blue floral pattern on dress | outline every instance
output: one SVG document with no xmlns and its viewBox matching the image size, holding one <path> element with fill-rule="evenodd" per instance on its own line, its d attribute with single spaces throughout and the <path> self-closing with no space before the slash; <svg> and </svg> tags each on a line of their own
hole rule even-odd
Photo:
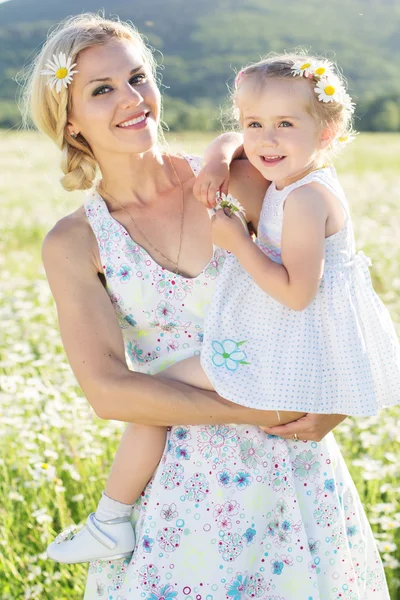
<svg viewBox="0 0 400 600">
<path fill-rule="evenodd" d="M 212 358 L 212 361 L 215 366 L 220 367 L 224 366 L 231 371 L 236 371 L 239 365 L 243 365 L 250 364 L 245 361 L 247 357 L 246 353 L 240 348 L 246 341 L 237 342 L 227 339 L 221 342 L 215 341 L 212 342 L 212 347 L 215 353 Z"/>
</svg>

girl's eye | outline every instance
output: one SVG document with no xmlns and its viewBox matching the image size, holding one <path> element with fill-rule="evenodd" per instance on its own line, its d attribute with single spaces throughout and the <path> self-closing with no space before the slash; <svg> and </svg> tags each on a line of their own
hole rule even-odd
<svg viewBox="0 0 400 600">
<path fill-rule="evenodd" d="M 290 122 L 286 121 L 282 121 L 281 123 L 280 121 L 279 127 L 283 127 L 284 128 L 288 127 L 292 127 L 292 124 Z"/>
<path fill-rule="evenodd" d="M 146 79 L 146 75 L 142 73 L 141 74 L 137 74 L 133 75 L 129 81 L 130 85 L 139 85 L 145 81 Z M 92 95 L 95 96 L 102 95 L 112 89 L 111 85 L 106 84 L 99 87 L 95 89 Z"/>
<path fill-rule="evenodd" d="M 250 128 L 260 128 L 261 126 L 262 125 L 258 122 L 250 122 L 248 126 Z"/>
</svg>

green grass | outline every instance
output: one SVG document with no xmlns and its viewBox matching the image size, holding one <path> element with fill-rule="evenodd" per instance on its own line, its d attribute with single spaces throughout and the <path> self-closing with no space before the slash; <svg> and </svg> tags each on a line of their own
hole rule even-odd
<svg viewBox="0 0 400 600">
<path fill-rule="evenodd" d="M 76 208 L 83 201 L 80 193 L 68 194 L 59 187 L 58 150 L 35 133 L 0 133 L 0 538 L 0 600 L 79 600 L 83 594 L 86 570 L 84 566 L 60 566 L 46 560 L 44 549 L 55 533 L 72 521 L 81 522 L 95 505 L 101 491 L 120 435 L 122 424 L 97 420 L 83 397 L 67 364 L 59 336 L 54 306 L 44 275 L 40 259 L 41 240 L 57 219 Z M 373 259 L 372 274 L 376 288 L 386 303 L 400 333 L 400 261 L 399 174 L 400 135 L 361 134 L 338 161 L 337 167 L 351 203 L 358 247 Z M 399 408 L 382 411 L 377 419 L 349 419 L 338 428 L 337 437 L 377 537 L 384 561 L 393 600 L 400 600 L 400 515 Z M 171 148 L 201 154 L 212 135 L 191 133 L 169 134 Z"/>
</svg>

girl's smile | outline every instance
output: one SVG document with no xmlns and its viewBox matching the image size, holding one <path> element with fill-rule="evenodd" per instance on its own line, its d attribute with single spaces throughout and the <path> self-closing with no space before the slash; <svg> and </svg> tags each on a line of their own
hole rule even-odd
<svg viewBox="0 0 400 600">
<path fill-rule="evenodd" d="M 237 102 L 240 112 L 243 129 L 245 152 L 251 163 L 263 174 L 266 179 L 274 181 L 279 189 L 300 178 L 308 171 L 316 168 L 321 160 L 319 151 L 323 148 L 322 133 L 315 120 L 308 110 L 311 93 L 309 83 L 300 79 L 268 79 L 260 84 L 249 77 L 241 86 L 237 94 Z"/>
</svg>

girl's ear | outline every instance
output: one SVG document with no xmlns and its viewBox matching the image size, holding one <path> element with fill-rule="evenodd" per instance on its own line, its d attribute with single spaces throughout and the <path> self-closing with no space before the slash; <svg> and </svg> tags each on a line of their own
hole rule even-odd
<svg viewBox="0 0 400 600">
<path fill-rule="evenodd" d="M 325 128 L 322 132 L 320 139 L 321 149 L 324 149 L 329 146 L 329 145 L 333 140 L 334 139 L 336 134 L 335 131 L 329 128 Z"/>
</svg>

